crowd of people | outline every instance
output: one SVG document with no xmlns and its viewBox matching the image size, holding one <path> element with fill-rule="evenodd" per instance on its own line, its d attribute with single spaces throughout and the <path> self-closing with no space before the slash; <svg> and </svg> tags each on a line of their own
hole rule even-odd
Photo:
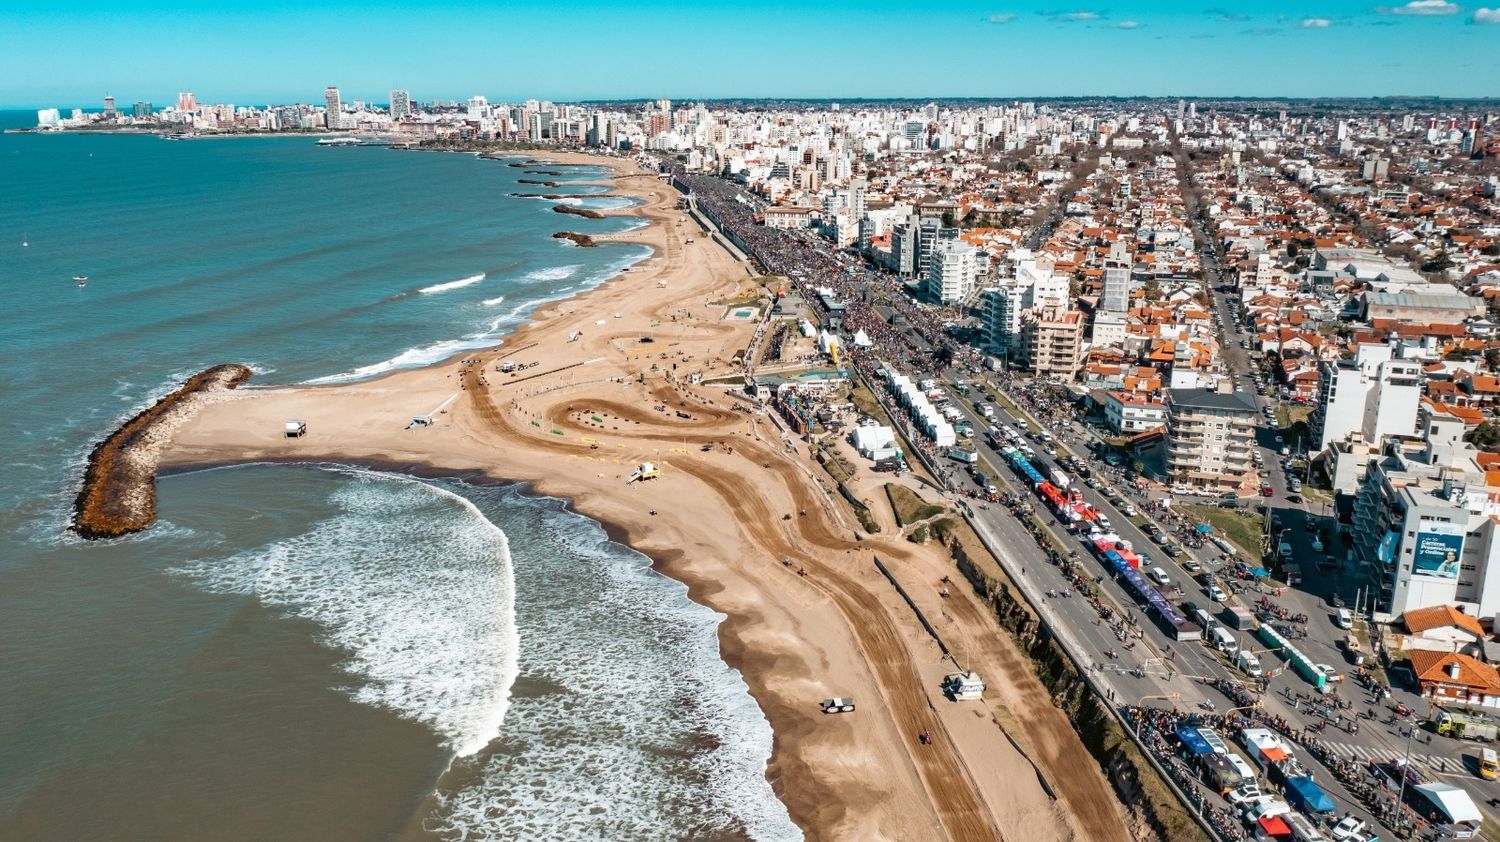
<svg viewBox="0 0 1500 842">
<path fill-rule="evenodd" d="M 712 176 L 686 173 L 677 168 L 672 173 L 691 193 L 695 206 L 768 274 L 786 277 L 822 324 L 835 317 L 850 335 L 860 331 L 871 343 L 867 346 L 845 345 L 845 362 L 859 371 L 868 383 L 883 382 L 879 368 L 886 363 L 917 376 L 936 376 L 949 366 L 978 370 L 980 352 L 950 339 L 942 310 L 917 303 L 897 276 L 864 265 L 809 233 L 768 228 L 758 221 L 759 202 L 728 181 Z M 1219 688 L 1243 710 L 1225 716 L 1193 714 L 1200 720 L 1233 734 L 1250 725 L 1268 726 L 1301 745 L 1335 774 L 1348 790 L 1383 821 L 1393 820 L 1390 792 L 1371 769 L 1341 758 L 1323 742 L 1318 730 L 1303 728 L 1265 711 L 1258 698 L 1267 688 L 1263 681 L 1257 687 L 1237 683 Z M 1174 710 L 1126 708 L 1124 713 L 1141 729 L 1142 741 L 1224 839 L 1248 839 L 1236 815 L 1205 795 L 1173 732 L 1185 715 Z M 1029 529 L 1047 561 L 1060 568 L 1079 594 L 1094 603 L 1100 624 L 1108 623 L 1121 641 L 1132 641 L 1140 634 L 1133 617 L 1119 614 L 1093 594 L 1099 578 L 1083 568 L 1075 554 L 1058 552 L 1023 498 L 1008 494 L 1005 503 Z M 1080 440 L 1088 432 L 1077 425 L 1071 402 L 1054 387 L 1018 380 L 1009 371 L 1000 371 L 996 382 L 1037 421 L 1070 440 Z M 904 430 L 932 465 L 936 450 L 926 437 Z M 1186 520 L 1168 525 L 1185 539 L 1200 540 Z M 952 488 L 955 477 L 951 471 L 941 478 Z M 835 302 L 841 309 L 833 313 L 827 302 Z M 1402 818 L 1415 819 L 1406 806 Z"/>
</svg>

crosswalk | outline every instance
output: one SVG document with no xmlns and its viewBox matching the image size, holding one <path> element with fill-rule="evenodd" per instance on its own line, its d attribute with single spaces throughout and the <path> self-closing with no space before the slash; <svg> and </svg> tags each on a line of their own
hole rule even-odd
<svg viewBox="0 0 1500 842">
<path fill-rule="evenodd" d="M 1394 758 L 1404 757 L 1404 750 L 1394 750 L 1383 747 L 1376 747 L 1329 741 L 1324 741 L 1326 745 L 1336 753 L 1344 757 L 1365 762 L 1386 762 Z M 1414 763 L 1436 770 L 1459 771 L 1455 767 L 1461 762 L 1456 759 L 1422 753 L 1414 752 L 1410 756 Z"/>
</svg>

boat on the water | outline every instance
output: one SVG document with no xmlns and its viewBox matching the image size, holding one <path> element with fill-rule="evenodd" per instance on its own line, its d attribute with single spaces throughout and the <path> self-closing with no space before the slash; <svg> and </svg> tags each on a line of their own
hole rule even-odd
<svg viewBox="0 0 1500 842">
<path fill-rule="evenodd" d="M 89 277 L 85 275 L 75 275 L 73 279 L 76 285 L 81 288 L 86 286 Z"/>
<path fill-rule="evenodd" d="M 358 138 L 350 137 L 331 137 L 329 138 L 323 138 L 316 141 L 316 146 L 357 146 L 362 145 L 362 141 Z"/>
</svg>

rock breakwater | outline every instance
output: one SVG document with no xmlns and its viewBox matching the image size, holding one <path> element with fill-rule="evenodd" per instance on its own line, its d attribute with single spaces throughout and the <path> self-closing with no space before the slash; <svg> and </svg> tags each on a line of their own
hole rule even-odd
<svg viewBox="0 0 1500 842">
<path fill-rule="evenodd" d="M 554 212 L 566 214 L 571 214 L 592 219 L 601 219 L 605 218 L 605 214 L 595 210 L 580 208 L 569 205 L 557 205 L 552 208 Z"/>
<path fill-rule="evenodd" d="M 189 378 L 182 386 L 126 421 L 113 433 L 95 446 L 89 457 L 81 489 L 74 503 L 73 530 L 86 539 L 114 538 L 146 529 L 155 521 L 155 480 L 161 450 L 176 428 L 204 404 L 221 399 L 251 376 L 251 370 L 244 365 L 226 364 L 212 367 Z"/>
<path fill-rule="evenodd" d="M 571 241 L 580 247 L 595 247 L 596 244 L 593 238 L 584 234 L 574 232 L 562 231 L 551 235 L 557 239 L 563 239 Z"/>
</svg>

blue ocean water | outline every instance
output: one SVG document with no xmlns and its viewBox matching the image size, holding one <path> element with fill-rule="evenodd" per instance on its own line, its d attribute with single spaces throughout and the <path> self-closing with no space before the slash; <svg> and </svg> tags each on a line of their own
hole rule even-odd
<svg viewBox="0 0 1500 842">
<path fill-rule="evenodd" d="M 568 192 L 588 207 L 619 206 L 594 184 L 540 189 L 517 178 L 585 182 L 598 171 L 546 177 L 468 155 L 315 147 L 310 139 L 244 138 L 168 142 L 151 136 L 0 135 L 0 385 L 10 434 L 0 439 L 0 529 L 7 551 L 0 559 L 0 837 L 281 839 L 492 838 L 796 838 L 763 775 L 771 734 L 738 676 L 717 658 L 716 617 L 589 521 L 513 487 L 406 478 L 333 466 L 255 466 L 168 477 L 159 484 L 161 525 L 146 534 L 110 543 L 82 543 L 64 530 L 80 464 L 93 442 L 190 373 L 217 362 L 248 362 L 263 384 L 344 380 L 426 363 L 497 340 L 540 302 L 589 288 L 645 254 L 638 246 L 579 249 L 549 236 L 560 229 L 606 234 L 635 223 L 554 214 L 551 201 L 512 198 L 512 192 Z M 34 114 L 0 112 L 0 128 L 30 124 Z"/>
</svg>

